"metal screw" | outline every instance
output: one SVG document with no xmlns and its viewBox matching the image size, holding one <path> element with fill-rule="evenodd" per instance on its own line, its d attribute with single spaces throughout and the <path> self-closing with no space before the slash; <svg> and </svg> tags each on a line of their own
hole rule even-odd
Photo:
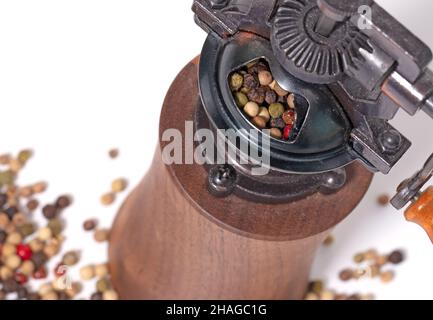
<svg viewBox="0 0 433 320">
<path fill-rule="evenodd" d="M 228 1 L 229 0 L 209 0 L 209 3 L 212 9 L 221 9 L 225 7 L 227 5 Z"/>
<path fill-rule="evenodd" d="M 393 153 L 398 150 L 401 146 L 402 140 L 402 138 L 399 132 L 395 130 L 389 130 L 384 132 L 383 132 L 380 137 L 380 141 L 384 152 L 389 152 Z"/>
<path fill-rule="evenodd" d="M 237 178 L 237 174 L 235 170 L 232 166 L 228 165 L 220 165 L 214 167 L 209 171 L 208 182 L 209 192 L 213 195 L 217 197 L 226 197 L 233 193 L 234 189 L 235 190 Z"/>
<path fill-rule="evenodd" d="M 333 193 L 337 191 L 343 187 L 345 185 L 347 178 L 346 170 L 344 169 L 336 169 L 338 170 L 330 171 L 324 174 L 322 178 L 323 180 L 322 188 L 321 189 L 322 193 L 328 194 Z"/>
</svg>

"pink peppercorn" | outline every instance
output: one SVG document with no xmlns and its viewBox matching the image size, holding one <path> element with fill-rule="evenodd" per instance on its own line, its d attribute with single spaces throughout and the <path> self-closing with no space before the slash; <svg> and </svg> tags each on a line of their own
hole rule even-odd
<svg viewBox="0 0 433 320">
<path fill-rule="evenodd" d="M 28 245 L 23 244 L 19 244 L 16 249 L 16 254 L 24 261 L 30 260 L 32 256 L 33 253 L 31 249 Z"/>
<path fill-rule="evenodd" d="M 22 285 L 28 282 L 28 277 L 22 273 L 21 272 L 17 272 L 14 277 L 16 282 L 17 282 Z"/>
<path fill-rule="evenodd" d="M 284 128 L 283 135 L 283 136 L 285 140 L 289 140 L 290 135 L 293 127 L 293 125 L 288 125 Z"/>
</svg>

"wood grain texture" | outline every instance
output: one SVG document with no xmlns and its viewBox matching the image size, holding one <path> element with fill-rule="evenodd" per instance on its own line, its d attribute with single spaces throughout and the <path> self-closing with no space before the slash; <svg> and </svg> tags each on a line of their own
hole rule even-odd
<svg viewBox="0 0 433 320">
<path fill-rule="evenodd" d="M 426 232 L 433 244 L 433 186 L 428 188 L 427 188 L 413 204 L 409 206 L 405 212 L 405 218 L 409 221 L 417 224 L 423 228 Z"/>
<path fill-rule="evenodd" d="M 139 185 L 128 198 L 119 213 L 112 230 L 109 253 L 113 282 L 122 299 L 301 299 L 305 293 L 312 261 L 317 248 L 328 234 L 330 229 L 347 216 L 363 197 L 373 176 L 359 165 L 352 165 L 349 170 L 349 181 L 339 193 L 327 196 L 319 194 L 292 203 L 275 205 L 251 203 L 234 195 L 224 199 L 214 199 L 206 190 L 206 172 L 203 167 L 195 165 L 165 166 L 161 158 L 161 152 L 158 147 L 151 169 Z M 185 120 L 193 119 L 198 98 L 196 59 L 183 70 L 173 84 L 164 103 L 161 119 L 161 132 L 166 128 L 181 128 Z"/>
</svg>

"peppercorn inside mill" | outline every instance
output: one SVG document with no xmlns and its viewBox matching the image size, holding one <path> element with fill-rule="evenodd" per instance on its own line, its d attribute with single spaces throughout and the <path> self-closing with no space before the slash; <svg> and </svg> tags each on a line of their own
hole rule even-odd
<svg viewBox="0 0 433 320">
<path fill-rule="evenodd" d="M 274 78 L 267 63 L 263 58 L 250 63 L 230 75 L 230 85 L 236 104 L 255 127 L 261 130 L 268 129 L 271 136 L 276 139 L 288 141 L 292 140 L 296 138 L 296 129 L 295 131 L 297 117 L 296 108 L 296 95 L 283 89 Z"/>
</svg>

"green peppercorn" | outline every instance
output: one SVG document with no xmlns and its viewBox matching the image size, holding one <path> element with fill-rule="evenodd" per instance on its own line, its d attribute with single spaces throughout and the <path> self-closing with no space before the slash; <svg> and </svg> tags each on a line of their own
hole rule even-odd
<svg viewBox="0 0 433 320">
<path fill-rule="evenodd" d="M 6 171 L 0 172 L 0 186 L 4 185 L 8 185 L 9 186 L 13 184 L 15 176 L 14 172 L 12 170 L 8 170 Z"/>
<path fill-rule="evenodd" d="M 66 253 L 65 253 L 62 259 L 62 263 L 63 263 L 67 266 L 72 266 L 76 265 L 79 261 L 79 254 L 75 251 L 71 251 Z"/>
<path fill-rule="evenodd" d="M 237 73 L 233 73 L 230 80 L 230 86 L 233 91 L 237 91 L 242 87 L 243 83 L 243 76 Z"/>
<path fill-rule="evenodd" d="M 25 165 L 32 155 L 32 151 L 30 150 L 23 150 L 19 152 L 18 157 L 18 161 L 23 165 Z"/>
<path fill-rule="evenodd" d="M 280 118 L 284 112 L 285 111 L 284 106 L 280 103 L 274 103 L 269 106 L 269 112 L 271 117 L 275 119 Z"/>
<path fill-rule="evenodd" d="M 60 235 L 63 229 L 63 225 L 60 219 L 55 218 L 55 219 L 50 220 L 48 223 L 48 228 L 51 229 L 53 236 L 57 236 Z"/>
<path fill-rule="evenodd" d="M 96 289 L 97 291 L 102 293 L 107 291 L 111 289 L 111 284 L 109 280 L 105 278 L 101 278 L 103 279 L 99 279 L 96 283 Z"/>
<path fill-rule="evenodd" d="M 27 237 L 31 235 L 35 232 L 35 225 L 34 227 L 33 223 L 26 223 L 24 224 L 18 228 L 18 231 L 24 236 L 22 237 Z"/>
<path fill-rule="evenodd" d="M 235 95 L 235 100 L 238 107 L 242 108 L 248 103 L 248 99 L 246 95 L 245 94 L 240 92 L 236 92 Z"/>
</svg>

